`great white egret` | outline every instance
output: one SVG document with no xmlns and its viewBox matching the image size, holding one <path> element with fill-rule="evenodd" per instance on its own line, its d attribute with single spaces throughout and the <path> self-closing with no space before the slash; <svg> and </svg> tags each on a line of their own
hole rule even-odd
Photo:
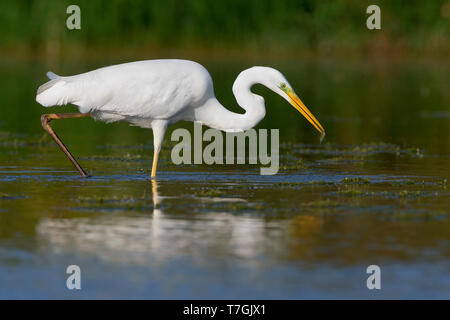
<svg viewBox="0 0 450 320">
<path fill-rule="evenodd" d="M 41 118 L 42 126 L 53 138 L 84 178 L 88 176 L 56 134 L 49 124 L 50 120 L 90 116 L 106 123 L 124 120 L 134 125 L 153 129 L 154 151 L 151 178 L 156 176 L 158 158 L 167 125 L 182 120 L 198 122 L 213 128 L 231 132 L 244 131 L 257 125 L 265 115 L 264 98 L 251 92 L 251 87 L 258 82 L 283 97 L 307 119 L 324 137 L 326 131 L 294 92 L 290 84 L 280 72 L 270 67 L 252 67 L 241 72 L 235 80 L 232 89 L 238 104 L 246 111 L 242 114 L 230 112 L 215 97 L 212 80 L 207 70 L 201 65 L 193 61 L 172 59 L 170 60 L 151 60 L 132 62 L 100 68 L 92 71 L 72 76 L 59 76 L 51 72 L 46 73 L 50 80 L 37 89 L 36 101 L 46 107 L 71 103 L 78 106 L 80 113 L 58 114 L 43 114 Z"/>
</svg>

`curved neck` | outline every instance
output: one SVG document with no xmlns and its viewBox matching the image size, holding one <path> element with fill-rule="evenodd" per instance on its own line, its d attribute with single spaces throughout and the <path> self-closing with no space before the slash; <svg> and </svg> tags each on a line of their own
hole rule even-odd
<svg viewBox="0 0 450 320">
<path fill-rule="evenodd" d="M 214 97 L 206 101 L 205 105 L 200 108 L 196 114 L 196 120 L 213 128 L 225 131 L 243 131 L 254 127 L 264 118 L 265 114 L 264 98 L 251 92 L 251 88 L 254 84 L 259 83 L 254 67 L 241 72 L 236 79 L 233 85 L 233 93 L 239 106 L 246 111 L 242 114 L 233 112 L 227 109 Z"/>
</svg>

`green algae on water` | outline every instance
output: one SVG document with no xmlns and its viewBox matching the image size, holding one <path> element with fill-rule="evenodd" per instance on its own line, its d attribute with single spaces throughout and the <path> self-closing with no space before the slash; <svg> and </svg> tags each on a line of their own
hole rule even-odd
<svg viewBox="0 0 450 320">
<path fill-rule="evenodd" d="M 367 178 L 357 177 L 347 177 L 343 179 L 340 182 L 344 184 L 369 184 L 370 182 L 371 181 Z"/>
<path fill-rule="evenodd" d="M 204 190 L 199 190 L 201 191 L 197 192 L 197 196 L 202 197 L 219 197 L 224 195 L 224 193 L 219 190 L 215 189 L 206 189 Z"/>
</svg>

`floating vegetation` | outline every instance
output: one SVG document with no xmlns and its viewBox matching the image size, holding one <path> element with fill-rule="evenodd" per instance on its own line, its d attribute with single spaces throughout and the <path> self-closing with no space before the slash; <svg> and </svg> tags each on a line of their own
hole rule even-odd
<svg viewBox="0 0 450 320">
<path fill-rule="evenodd" d="M 300 159 L 295 162 L 295 163 L 287 165 L 281 165 L 279 168 L 282 170 L 297 170 L 304 169 L 307 167 L 303 159 Z"/>
<path fill-rule="evenodd" d="M 280 182 L 275 184 L 276 186 L 287 187 L 305 186 L 308 185 L 331 185 L 335 184 L 332 182 L 328 182 L 323 180 L 318 180 L 320 181 L 299 182 Z"/>
<path fill-rule="evenodd" d="M 247 213 L 268 214 L 271 209 L 268 205 L 263 202 L 251 203 L 245 201 L 239 200 L 241 201 L 228 201 L 212 202 L 216 210 L 225 211 L 235 214 L 238 213 L 243 213 L 243 212 Z M 197 209 L 199 208 L 197 204 Z M 210 204 L 207 205 L 210 206 Z"/>
<path fill-rule="evenodd" d="M 367 191 L 357 188 L 346 188 L 337 190 L 336 194 L 340 195 L 349 196 L 355 196 L 378 197 L 382 197 L 394 199 L 397 198 L 411 198 L 420 197 L 425 195 L 428 193 L 421 191 L 416 191 L 402 190 L 397 192 L 383 191 Z"/>
<path fill-rule="evenodd" d="M 225 194 L 221 191 L 216 189 L 206 189 L 204 190 L 199 190 L 201 191 L 197 192 L 197 196 L 202 197 L 219 197 L 224 195 Z"/>
<path fill-rule="evenodd" d="M 370 182 L 371 181 L 367 178 L 357 177 L 347 177 L 343 179 L 340 182 L 344 184 L 369 184 Z"/>
<path fill-rule="evenodd" d="M 305 204 L 303 205 L 306 207 L 323 208 L 327 208 L 336 207 L 341 205 L 339 202 L 333 201 L 329 199 L 325 199 L 327 200 L 322 200 L 312 201 Z"/>
<path fill-rule="evenodd" d="M 0 193 L 0 200 L 12 200 L 25 199 L 28 197 L 20 195 L 15 195 L 4 193 Z"/>
<path fill-rule="evenodd" d="M 367 194 L 363 190 L 357 189 L 353 189 L 353 188 L 351 189 L 342 189 L 337 191 L 337 193 L 342 195 L 349 196 L 359 196 Z"/>
<path fill-rule="evenodd" d="M 119 162 L 140 161 L 149 161 L 152 159 L 148 156 L 143 156 L 140 154 L 135 154 L 126 153 L 118 155 L 111 156 L 113 155 L 98 155 L 83 157 L 79 158 L 85 161 L 110 161 Z"/>
<path fill-rule="evenodd" d="M 395 181 L 390 183 L 391 186 L 398 186 L 409 185 L 413 185 L 417 183 L 416 181 L 410 180 L 407 180 L 403 181 Z"/>
<path fill-rule="evenodd" d="M 424 192 L 420 191 L 413 191 L 403 190 L 398 193 L 399 198 L 400 197 L 416 197 L 423 196 L 424 194 Z"/>
<path fill-rule="evenodd" d="M 248 203 L 242 202 L 228 202 L 224 204 L 223 209 L 229 211 L 234 212 L 236 212 L 234 213 L 243 211 L 256 210 L 261 211 L 266 208 L 262 207 L 264 206 L 254 206 L 252 207 L 247 204 Z"/>
<path fill-rule="evenodd" d="M 106 195 L 80 196 L 76 198 L 76 201 L 82 204 L 81 206 L 72 206 L 71 209 L 72 211 L 76 211 L 103 212 L 135 211 L 144 212 L 154 209 L 154 204 L 151 197 L 147 198 L 143 197 L 134 197 L 130 195 Z"/>
<path fill-rule="evenodd" d="M 382 142 L 374 142 L 370 143 L 364 144 L 357 146 L 352 149 L 353 152 L 363 154 L 369 154 L 384 153 L 393 154 L 397 156 L 404 155 L 418 157 L 422 158 L 423 154 L 420 148 L 415 147 L 411 147 L 403 149 L 399 146 L 394 144 Z"/>
<path fill-rule="evenodd" d="M 359 146 L 355 146 L 352 150 L 353 152 L 362 153 L 384 152 L 394 153 L 399 154 L 401 150 L 401 149 L 398 145 L 382 142 L 371 142 L 373 143 L 369 143 L 363 144 Z"/>
<path fill-rule="evenodd" d="M 424 153 L 422 149 L 415 147 L 402 147 L 395 144 L 384 142 L 372 142 L 354 146 L 344 146 L 331 143 L 326 143 L 319 146 L 304 144 L 297 144 L 291 143 L 281 144 L 281 147 L 285 149 L 285 154 L 298 155 L 318 155 L 327 156 L 330 158 L 320 160 L 320 162 L 328 163 L 332 163 L 352 161 L 365 161 L 368 157 L 386 154 L 397 156 L 405 156 L 417 158 L 424 158 Z"/>
<path fill-rule="evenodd" d="M 347 159 L 343 157 L 333 157 L 329 158 L 321 161 L 326 162 L 339 162 L 346 161 Z"/>
<path fill-rule="evenodd" d="M 417 209 L 413 211 L 398 211 L 393 213 L 392 216 L 393 217 L 400 220 L 427 220 L 434 219 L 447 218 L 449 217 L 449 213 L 443 210 L 437 210 L 433 211 L 427 210 L 417 210 Z"/>
<path fill-rule="evenodd" d="M 322 145 L 324 149 L 333 150 L 338 148 L 338 144 L 337 143 L 329 142 L 325 142 L 327 143 L 323 143 Z"/>
<path fill-rule="evenodd" d="M 230 202 L 225 204 L 225 210 L 231 211 L 233 212 L 237 212 L 242 211 L 250 209 L 249 208 L 246 204 L 237 202 Z"/>
<path fill-rule="evenodd" d="M 106 203 L 116 203 L 114 202 L 123 203 L 135 203 L 141 201 L 147 201 L 145 200 L 151 201 L 151 199 L 137 198 L 128 196 L 120 195 L 104 196 L 100 196 L 92 195 L 94 196 L 89 196 L 87 197 L 81 196 L 77 198 L 78 202 L 93 203 L 97 203 L 101 204 Z"/>
</svg>

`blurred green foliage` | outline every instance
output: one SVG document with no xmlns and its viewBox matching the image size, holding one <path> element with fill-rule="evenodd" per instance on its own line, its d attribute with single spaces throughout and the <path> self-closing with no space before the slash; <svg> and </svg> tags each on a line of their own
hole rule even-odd
<svg viewBox="0 0 450 320">
<path fill-rule="evenodd" d="M 70 46 L 94 47 L 103 46 L 124 46 L 131 47 L 150 46 L 167 48 L 200 47 L 227 47 L 284 48 L 307 48 L 311 50 L 323 50 L 342 47 L 361 49 L 382 48 L 396 46 L 405 49 L 440 49 L 449 47 L 450 23 L 450 2 L 444 0 L 422 1 L 416 0 L 374 1 L 348 0 L 244 0 L 213 1 L 209 0 L 136 0 L 132 1 L 118 0 L 38 0 L 20 0 L 16 1 L 2 1 L 0 5 L 0 48 L 20 46 L 31 50 L 44 48 L 53 43 L 57 43 L 59 47 Z M 371 31 L 366 28 L 366 7 L 371 4 L 378 4 L 381 9 L 382 31 Z M 71 31 L 66 28 L 66 7 L 75 3 L 81 7 L 81 30 Z"/>
</svg>

